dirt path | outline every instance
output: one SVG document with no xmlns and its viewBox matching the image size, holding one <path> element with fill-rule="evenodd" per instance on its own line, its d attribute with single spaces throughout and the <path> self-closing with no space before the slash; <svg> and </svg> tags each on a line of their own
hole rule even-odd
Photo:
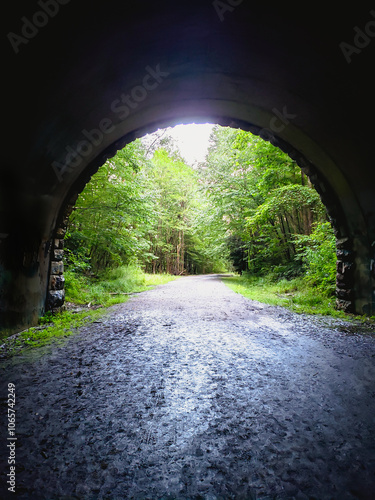
<svg viewBox="0 0 375 500">
<path fill-rule="evenodd" d="M 7 383 L 16 384 L 16 475 L 17 495 L 9 494 L 9 498 L 52 499 L 318 499 L 375 499 L 375 339 L 373 335 L 358 335 L 344 322 L 295 315 L 285 310 L 250 301 L 232 292 L 214 276 L 184 278 L 133 297 L 128 303 L 112 308 L 110 316 L 83 329 L 63 345 L 38 349 L 31 354 L 0 363 L 2 426 L 6 428 Z M 0 445 L 1 471 L 0 498 L 8 498 L 5 487 L 8 453 L 6 437 L 3 432 Z"/>
</svg>

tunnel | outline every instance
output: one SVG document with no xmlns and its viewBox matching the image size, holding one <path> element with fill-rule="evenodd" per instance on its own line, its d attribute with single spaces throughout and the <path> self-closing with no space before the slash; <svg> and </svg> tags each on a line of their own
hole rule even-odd
<svg viewBox="0 0 375 500">
<path fill-rule="evenodd" d="M 180 123 L 216 123 L 249 131 L 278 146 L 297 162 L 319 193 L 331 219 L 337 237 L 337 307 L 349 313 L 375 315 L 375 176 L 373 146 L 374 97 L 375 11 L 360 4 L 351 6 L 350 10 L 293 4 L 285 5 L 234 0 L 126 3 L 115 1 L 84 5 L 66 0 L 40 0 L 8 4 L 3 35 L 4 52 L 3 113 L 3 146 L 0 179 L 0 327 L 9 334 L 36 324 L 46 309 L 61 306 L 64 298 L 62 253 L 66 220 L 77 196 L 100 166 L 129 142 L 159 128 Z"/>
</svg>

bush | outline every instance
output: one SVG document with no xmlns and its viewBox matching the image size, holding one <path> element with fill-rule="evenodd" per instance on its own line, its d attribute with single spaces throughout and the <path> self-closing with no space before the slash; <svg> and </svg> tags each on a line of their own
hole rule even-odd
<svg viewBox="0 0 375 500">
<path fill-rule="evenodd" d="M 300 261 L 293 261 L 287 263 L 283 265 L 275 266 L 270 271 L 271 275 L 274 276 L 274 281 L 283 280 L 281 279 L 291 280 L 298 277 L 303 273 L 303 269 Z"/>
<path fill-rule="evenodd" d="M 70 269 L 65 272 L 65 282 L 66 300 L 78 304 L 86 304 L 91 302 L 92 304 L 108 305 L 125 300 L 124 294 L 130 293 L 136 290 L 145 289 L 145 275 L 140 269 L 134 266 L 124 266 L 106 271 L 99 277 L 88 277 Z"/>
<path fill-rule="evenodd" d="M 125 301 L 128 295 L 133 292 L 144 291 L 150 286 L 166 283 L 176 278 L 167 274 L 159 275 L 146 275 L 140 268 L 135 265 L 128 265 L 106 270 L 97 277 L 89 277 L 70 270 L 65 270 L 65 284 L 66 300 L 78 304 L 87 304 L 107 306 L 117 303 Z"/>
<path fill-rule="evenodd" d="M 126 293 L 136 290 L 145 286 L 145 274 L 140 268 L 134 265 L 128 265 L 115 268 L 109 270 L 102 275 L 100 285 L 106 291 Z"/>
<path fill-rule="evenodd" d="M 336 270 L 336 239 L 331 224 L 328 222 L 315 223 L 313 232 L 309 235 L 297 235 L 295 239 L 298 250 L 296 258 L 302 260 L 305 270 L 305 279 L 309 285 L 317 287 L 319 291 L 328 295 L 333 295 L 335 290 Z"/>
<path fill-rule="evenodd" d="M 72 302 L 79 304 L 86 303 L 87 295 L 90 287 L 88 278 L 71 269 L 67 269 L 64 271 L 65 285 L 65 290 L 66 300 Z"/>
</svg>

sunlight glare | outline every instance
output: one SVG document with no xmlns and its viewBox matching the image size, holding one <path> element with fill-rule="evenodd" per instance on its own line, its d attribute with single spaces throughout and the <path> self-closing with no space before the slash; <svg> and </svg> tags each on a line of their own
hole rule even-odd
<svg viewBox="0 0 375 500">
<path fill-rule="evenodd" d="M 214 125 L 209 123 L 203 124 L 196 124 L 192 124 L 182 125 L 178 125 L 170 129 L 169 135 L 170 135 L 175 139 L 178 144 L 181 154 L 188 164 L 192 165 L 198 162 L 203 162 L 205 158 L 209 145 L 209 138 Z"/>
</svg>

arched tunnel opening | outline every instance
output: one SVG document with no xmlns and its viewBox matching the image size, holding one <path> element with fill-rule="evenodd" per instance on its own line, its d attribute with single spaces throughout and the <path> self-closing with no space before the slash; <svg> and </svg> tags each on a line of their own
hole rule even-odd
<svg viewBox="0 0 375 500">
<path fill-rule="evenodd" d="M 3 21 L 4 67 L 2 113 L 4 137 L 0 170 L 0 328 L 2 337 L 35 326 L 53 295 L 63 300 L 63 245 L 69 213 L 85 186 L 102 165 L 135 139 L 177 123 L 212 123 L 253 133 L 286 153 L 309 179 L 326 207 L 337 237 L 337 304 L 346 311 L 368 316 L 375 314 L 375 175 L 373 150 L 375 25 L 374 7 L 358 2 L 349 9 L 309 4 L 203 0 L 151 2 L 71 2 L 67 0 L 8 1 Z M 360 322 L 296 315 L 284 309 L 251 302 L 215 278 L 193 276 L 138 295 L 109 316 L 79 328 L 78 335 L 4 361 L 1 394 L 8 394 L 8 450 L 0 488 L 2 498 L 15 490 L 18 497 L 183 498 L 369 498 L 374 490 L 374 338 Z"/>
<path fill-rule="evenodd" d="M 270 120 L 270 126 L 261 128 L 245 123 L 226 118 L 215 120 L 222 124 L 249 131 L 274 145 L 290 156 L 297 164 L 308 178 L 321 197 L 335 231 L 337 244 L 337 278 L 336 303 L 338 308 L 349 313 L 372 314 L 371 305 L 363 304 L 364 289 L 367 285 L 364 273 L 364 266 L 360 264 L 359 254 L 357 249 L 361 242 L 351 236 L 352 232 L 341 203 L 330 184 L 317 168 L 298 151 L 289 144 L 275 135 L 274 130 L 282 130 L 290 124 L 287 109 L 277 113 L 275 109 Z M 43 244 L 45 264 L 44 275 L 38 274 L 38 279 L 41 286 L 38 298 L 39 308 L 33 307 L 32 320 L 29 315 L 25 323 L 18 323 L 23 326 L 35 324 L 40 316 L 49 310 L 55 310 L 64 304 L 63 254 L 64 240 L 68 220 L 78 196 L 92 176 L 106 159 L 110 157 L 136 137 L 141 137 L 146 132 L 152 132 L 161 126 L 157 123 L 124 137 L 106 149 L 105 153 L 94 159 L 68 189 L 54 218 L 50 223 L 54 226 L 50 229 L 52 237 Z M 75 171 L 88 151 L 94 150 L 95 142 L 100 142 L 104 134 L 98 129 L 84 130 L 84 139 L 79 142 L 75 149 L 69 146 L 65 148 L 71 164 L 54 162 L 51 167 L 58 181 L 58 188 L 66 175 Z M 23 258 L 23 277 L 25 268 L 29 269 L 27 277 L 35 277 L 35 266 L 39 267 L 37 253 L 34 247 L 30 253 L 26 252 Z M 12 240 L 7 238 L 3 240 L 3 247 Z M 24 302 L 27 310 L 29 295 Z M 19 302 L 19 292 L 14 292 Z M 12 281 L 11 288 L 18 282 Z M 12 318 L 8 326 L 14 322 Z M 355 202 L 353 197 L 350 202 Z M 360 215 L 359 210 L 356 215 Z"/>
<path fill-rule="evenodd" d="M 118 194 L 116 200 L 106 198 L 107 202 L 103 201 L 105 191 L 110 185 L 117 186 L 125 185 L 132 192 L 132 196 L 145 196 L 142 190 L 148 190 L 147 184 L 143 183 L 140 192 L 138 183 L 134 180 L 122 177 L 118 169 L 119 165 L 128 164 L 131 176 L 139 178 L 139 174 L 149 176 L 156 167 L 155 165 L 146 168 L 140 163 L 148 157 L 152 158 L 156 151 L 162 151 L 166 156 L 161 158 L 162 169 L 166 167 L 163 176 L 168 172 L 167 162 L 177 162 L 198 175 L 197 182 L 204 186 L 204 173 L 207 168 L 208 138 L 206 144 L 206 156 L 193 165 L 192 161 L 188 162 L 181 154 L 178 142 L 173 142 L 173 131 L 179 128 L 189 129 L 189 126 L 181 125 L 175 128 L 167 128 L 141 138 L 141 142 L 137 141 L 129 144 L 135 148 L 123 154 L 121 150 L 101 167 L 106 168 L 91 189 L 92 176 L 82 190 L 82 184 L 79 185 L 79 191 L 73 193 L 62 209 L 57 221 L 51 249 L 51 260 L 46 301 L 46 310 L 56 312 L 63 306 L 65 297 L 64 260 L 69 263 L 68 268 L 85 267 L 87 276 L 102 275 L 108 271 L 107 266 L 127 265 L 133 263 L 152 273 L 165 272 L 177 275 L 188 274 L 201 274 L 207 272 L 225 272 L 230 271 L 241 272 L 259 272 L 260 264 L 249 264 L 256 261 L 256 251 L 251 253 L 251 247 L 267 246 L 264 242 L 268 239 L 255 235 L 245 241 L 233 230 L 229 223 L 233 216 L 227 208 L 221 215 L 226 227 L 219 237 L 225 240 L 225 250 L 216 251 L 216 261 L 206 257 L 207 261 L 203 264 L 189 255 L 196 252 L 193 244 L 189 247 L 189 221 L 184 229 L 178 231 L 179 238 L 172 243 L 173 235 L 169 234 L 163 244 L 163 234 L 156 234 L 165 223 L 159 219 L 155 227 L 150 227 L 149 234 L 140 236 L 142 229 L 132 227 L 140 225 L 134 218 L 128 222 L 130 226 L 128 241 L 136 239 L 148 248 L 138 253 L 135 245 L 130 256 L 128 250 L 114 251 L 116 256 L 111 255 L 112 238 L 123 229 L 122 222 L 134 210 L 131 199 L 127 199 L 128 194 L 123 191 L 124 199 L 119 200 Z M 287 255 L 286 262 L 282 252 L 278 257 L 278 269 L 284 269 L 284 275 L 294 276 L 302 274 L 302 261 L 296 257 L 296 248 L 293 240 L 298 234 L 310 235 L 316 223 L 326 221 L 334 224 L 338 221 L 339 208 L 331 203 L 327 208 L 332 215 L 327 212 L 323 214 L 322 207 L 316 206 L 316 201 L 310 206 L 305 206 L 300 198 L 294 214 L 284 214 L 279 222 L 283 237 L 290 240 L 284 251 Z M 351 248 L 346 244 L 349 240 L 340 234 L 340 225 L 337 229 L 333 226 L 336 237 L 336 251 L 339 257 L 336 263 L 336 307 L 347 312 L 353 312 L 352 272 L 353 265 Z M 286 154 L 278 158 L 281 164 L 277 167 L 281 170 L 288 158 L 294 180 L 288 180 L 291 186 L 301 186 L 310 192 L 312 186 L 310 177 L 316 182 L 311 169 L 299 169 L 294 160 Z M 235 158 L 229 161 L 237 166 L 232 172 L 227 164 L 225 168 L 230 180 L 242 174 L 244 185 L 249 181 L 245 178 L 249 171 L 254 173 L 256 168 L 254 163 L 240 165 Z M 261 171 L 271 167 L 272 155 L 276 149 L 271 147 L 263 151 L 264 158 L 258 153 L 257 159 L 262 166 Z M 248 133 L 242 140 L 250 141 L 244 149 L 251 150 L 257 144 L 271 144 L 257 136 Z M 197 192 L 182 195 L 184 210 L 176 217 L 185 219 L 185 224 L 189 217 L 181 215 L 194 199 L 197 204 Z M 210 124 L 211 140 L 218 134 L 225 131 L 234 134 L 242 129 L 224 128 Z M 245 204 L 249 210 L 248 214 L 257 210 L 253 208 L 249 209 L 255 194 L 246 186 L 247 197 Z M 231 200 L 235 196 L 234 187 L 229 179 L 229 186 L 218 188 L 219 198 L 224 197 L 224 190 L 231 189 Z M 94 236 L 90 236 L 90 228 L 84 226 L 98 223 L 101 218 L 109 222 L 95 227 Z M 262 266 L 266 265 L 270 272 L 275 265 L 271 257 L 268 261 L 258 257 Z M 280 171 L 280 184 L 270 184 L 267 189 L 272 191 L 276 185 L 280 188 L 285 179 Z M 203 132 L 208 123 L 202 127 L 194 124 L 192 129 L 198 137 L 199 129 Z M 277 175 L 277 168 L 273 167 L 265 176 L 265 178 Z M 145 216 L 148 220 L 152 218 L 152 212 L 157 212 L 158 208 L 154 200 L 153 210 Z M 211 180 L 215 185 L 223 173 L 216 172 Z M 99 231 L 98 227 L 109 231 L 105 237 L 95 235 Z M 116 211 L 122 214 L 113 221 L 107 213 L 113 213 L 114 218 Z M 327 193 L 330 187 L 320 185 L 320 193 Z M 243 220 L 236 220 L 236 224 L 246 224 L 246 215 L 242 214 Z M 283 244 L 279 235 L 275 234 L 275 240 L 279 242 L 278 247 Z M 297 223 L 293 230 L 288 226 L 294 224 L 293 218 L 297 217 Z M 270 131 L 264 131 L 260 133 L 268 139 Z M 229 159 L 224 157 L 218 162 L 224 165 Z M 145 154 L 144 159 L 137 158 L 137 146 L 139 154 Z M 169 251 L 163 252 L 163 245 L 172 247 Z M 110 230 L 110 224 L 116 225 L 117 230 Z M 90 247 L 89 242 L 92 238 L 96 243 Z M 313 214 L 317 211 L 322 213 L 316 218 Z M 230 146 L 227 146 L 227 154 L 231 154 Z M 288 203 L 293 192 L 287 194 Z M 67 253 L 63 252 L 68 242 Z M 160 241 L 153 245 L 152 240 L 156 242 L 159 237 Z M 261 139 L 252 144 L 251 140 Z M 79 213 L 90 214 L 82 217 Z M 226 254 L 226 261 L 221 252 Z M 162 147 L 167 144 L 167 150 Z M 98 172 L 103 171 L 100 166 Z M 285 225 L 290 233 L 286 232 Z M 71 276 L 74 281 L 74 272 Z M 280 147 L 276 148 L 282 153 Z M 176 182 L 172 177 L 171 182 Z M 143 253 L 148 256 L 143 258 Z M 262 204 L 258 201 L 258 207 Z M 89 254 L 86 248 L 90 248 Z M 342 222 L 341 227 L 345 227 Z"/>
<path fill-rule="evenodd" d="M 372 113 L 373 74 L 370 69 L 374 51 L 371 35 L 358 49 L 358 30 L 353 30 L 353 12 L 322 13 L 311 8 L 308 14 L 297 7 L 275 8 L 271 14 L 265 6 L 233 5 L 219 12 L 215 3 L 177 5 L 167 2 L 162 7 L 150 4 L 148 10 L 136 5 L 124 15 L 122 3 L 112 2 L 110 7 L 93 6 L 90 10 L 71 5 L 60 5 L 59 12 L 50 20 L 27 7 L 23 18 L 18 5 L 9 11 L 7 36 L 9 43 L 5 62 L 12 77 L 6 82 L 9 99 L 4 114 L 10 132 L 1 170 L 0 286 L 1 328 L 12 333 L 35 323 L 45 308 L 52 254 L 61 235 L 62 214 L 95 171 L 118 150 L 134 139 L 162 127 L 184 121 L 207 121 L 252 132 L 271 142 L 290 155 L 308 176 L 322 198 L 337 231 L 341 300 L 344 309 L 360 314 L 373 314 L 375 305 L 375 233 L 374 180 L 371 127 L 367 125 Z M 357 8 L 356 23 L 371 34 L 371 12 Z M 23 26 L 25 19 L 34 24 L 33 34 Z M 48 55 L 49 46 L 54 48 L 53 59 Z M 66 26 L 70 27 L 69 40 L 65 38 Z M 27 86 L 23 85 L 25 73 L 29 75 Z"/>
</svg>

